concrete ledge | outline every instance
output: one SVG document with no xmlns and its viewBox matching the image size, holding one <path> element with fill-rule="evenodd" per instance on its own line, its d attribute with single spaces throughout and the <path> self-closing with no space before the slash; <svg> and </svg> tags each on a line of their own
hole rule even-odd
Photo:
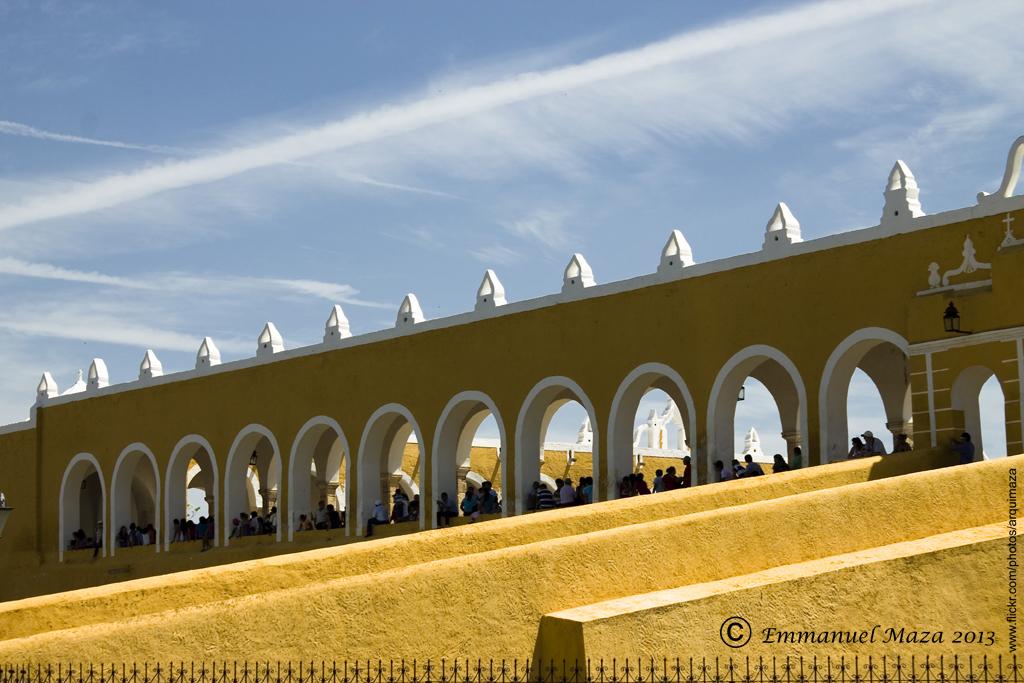
<svg viewBox="0 0 1024 683">
<path fill-rule="evenodd" d="M 159 612 L 130 617 L 139 596 L 133 592 L 114 597 L 105 609 L 120 607 L 121 618 L 32 636 L 0 641 L 0 655 L 47 661 L 72 658 L 124 659 L 126 652 L 141 661 L 181 657 L 189 643 L 201 642 L 219 657 L 245 659 L 255 652 L 273 659 L 300 659 L 312 649 L 347 658 L 373 658 L 383 652 L 411 658 L 450 658 L 470 652 L 484 658 L 524 658 L 534 651 L 541 616 L 552 612 L 646 592 L 718 580 L 787 565 L 1001 521 L 1006 514 L 1001 497 L 990 495 L 1005 486 L 1008 467 L 1024 467 L 1024 455 L 1012 458 L 817 491 L 504 548 L 425 561 L 354 576 L 308 581 L 281 590 L 269 590 L 260 573 L 228 576 L 217 570 L 220 582 Z M 349 546 L 331 556 L 338 565 L 377 545 L 374 558 L 399 548 L 409 551 L 406 539 L 434 536 L 443 547 L 459 546 L 459 531 L 479 544 L 486 530 L 500 530 L 512 520 L 500 521 Z M 227 591 L 241 584 L 248 594 L 217 600 L 210 592 Z M 596 523 L 608 514 L 606 506 L 593 505 L 585 513 Z M 740 544 L 722 531 L 742 530 Z M 466 626 L 466 606 L 472 606 L 472 629 Z M 562 512 L 532 518 L 558 520 Z M 304 575 L 309 568 L 292 565 L 291 570 Z M 275 622 L 274 630 L 263 628 L 268 618 Z M 958 501 L 957 512 L 951 515 L 950 501 Z M 69 615 L 89 616 L 80 608 Z M 782 482 L 785 475 L 765 479 Z"/>
<path fill-rule="evenodd" d="M 745 575 L 616 599 L 552 613 L 542 618 L 534 658 L 543 667 L 552 662 L 585 665 L 587 661 L 651 657 L 658 659 L 697 652 L 708 656 L 738 654 L 724 643 L 719 628 L 734 615 L 748 620 L 755 632 L 739 653 L 745 656 L 799 655 L 810 656 L 836 653 L 881 655 L 905 652 L 905 644 L 884 642 L 888 627 L 945 631 L 948 646 L 956 629 L 991 630 L 1001 638 L 1005 636 L 998 603 L 999 563 L 1006 545 L 1006 524 L 993 524 L 777 567 Z M 845 644 L 841 648 L 804 643 L 790 643 L 788 637 L 764 629 L 804 632 L 873 630 L 875 642 Z M 976 643 L 955 646 L 958 654 L 992 653 L 993 646 Z M 979 585 L 994 589 L 979 591 Z"/>
<path fill-rule="evenodd" d="M 132 563 L 133 575 L 112 577 L 107 574 L 108 563 L 88 557 L 90 574 L 74 569 L 96 584 L 123 578 L 129 581 L 0 603 L 0 638 L 12 638 L 71 626 L 120 620 L 129 614 L 138 616 L 180 606 L 300 586 L 307 583 L 368 573 L 595 531 L 888 477 L 949 465 L 956 459 L 940 452 L 920 452 L 900 456 L 861 459 L 793 471 L 769 477 L 751 478 L 640 497 L 493 520 L 485 524 L 467 524 L 464 517 L 453 518 L 453 528 L 386 538 L 383 533 L 368 540 L 340 534 L 331 539 L 328 532 L 303 532 L 292 542 L 246 548 L 234 545 L 200 554 L 198 541 L 171 545 L 172 551 Z M 36 581 L 45 585 L 47 571 L 67 573 L 72 568 L 49 562 L 33 574 Z M 259 559 L 247 559 L 245 553 L 283 553 Z M 226 560 L 234 563 L 195 569 L 195 563 L 213 565 Z M 312 543 L 325 543 L 330 547 L 304 551 Z M 163 571 L 176 573 L 138 578 Z M 132 606 L 126 615 L 124 604 Z"/>
</svg>

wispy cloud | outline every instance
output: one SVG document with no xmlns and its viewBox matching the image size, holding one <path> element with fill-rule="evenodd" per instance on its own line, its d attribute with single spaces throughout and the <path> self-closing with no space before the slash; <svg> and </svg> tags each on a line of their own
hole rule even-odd
<svg viewBox="0 0 1024 683">
<path fill-rule="evenodd" d="M 272 293 L 276 291 L 313 296 L 334 302 L 374 308 L 390 308 L 392 306 L 362 299 L 358 295 L 360 291 L 350 285 L 305 279 L 271 278 L 258 278 L 246 276 L 204 276 L 181 272 L 160 273 L 144 278 L 116 276 L 93 271 L 81 271 L 45 263 L 23 261 L 18 259 L 5 257 L 0 259 L 0 274 L 41 279 L 54 280 L 165 293 L 188 294 L 222 294 L 248 292 Z"/>
<path fill-rule="evenodd" d="M 475 258 L 485 264 L 496 265 L 506 265 L 518 262 L 522 259 L 522 255 L 517 251 L 503 245 L 497 244 L 493 245 L 488 245 L 473 249 L 469 249 L 468 253 Z"/>
<path fill-rule="evenodd" d="M 539 209 L 524 217 L 517 220 L 502 223 L 503 227 L 511 234 L 523 239 L 535 241 L 550 249 L 557 249 L 565 246 L 570 239 L 565 225 L 570 214 L 566 211 L 543 209 Z"/>
<path fill-rule="evenodd" d="M 187 154 L 185 150 L 179 148 L 157 145 L 139 144 L 71 135 L 44 130 L 26 124 L 5 120 L 0 120 L 0 134 L 45 140 L 124 149 L 176 155 Z"/>
<path fill-rule="evenodd" d="M 564 67 L 512 77 L 370 111 L 261 142 L 187 160 L 169 162 L 139 170 L 115 174 L 56 195 L 35 195 L 0 210 L 0 229 L 117 206 L 163 192 L 221 180 L 250 171 L 381 140 L 539 98 L 582 90 L 600 83 L 628 100 L 630 88 L 623 81 L 670 66 L 714 55 L 726 55 L 739 48 L 747 50 L 776 40 L 791 46 L 800 35 L 821 34 L 867 18 L 894 14 L 923 0 L 861 1 L 840 0 L 792 9 L 685 33 L 667 40 Z M 579 135 L 590 133 L 586 125 L 579 126 Z M 729 118 L 719 113 L 718 118 L 727 123 Z"/>
</svg>

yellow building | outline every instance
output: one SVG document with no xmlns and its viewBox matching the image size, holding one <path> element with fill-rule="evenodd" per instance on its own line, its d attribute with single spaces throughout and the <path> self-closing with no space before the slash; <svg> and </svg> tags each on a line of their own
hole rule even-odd
<svg viewBox="0 0 1024 683">
<path fill-rule="evenodd" d="M 763 382 L 776 400 L 791 462 L 799 446 L 804 469 L 770 486 L 805 486 L 807 496 L 835 469 L 814 466 L 845 459 L 848 444 L 846 400 L 852 372 L 860 367 L 878 386 L 891 432 L 911 434 L 923 470 L 938 465 L 952 438 L 968 430 L 981 457 L 979 392 L 990 376 L 998 378 L 1005 401 L 1004 422 L 1009 453 L 1022 450 L 1020 385 L 1024 377 L 1024 312 L 1017 299 L 1024 286 L 1024 219 L 1024 196 L 1014 196 L 1024 150 L 1023 137 L 1014 142 L 1001 188 L 972 206 L 933 215 L 921 211 L 916 181 L 904 163 L 897 163 L 887 181 L 880 225 L 805 241 L 792 211 L 780 203 L 765 228 L 759 250 L 716 261 L 697 264 L 678 230 L 653 260 L 656 272 L 600 285 L 582 255 L 574 254 L 565 270 L 560 292 L 533 300 L 508 303 L 495 273 L 487 271 L 472 312 L 427 321 L 411 293 L 400 307 L 394 329 L 352 337 L 340 306 L 331 310 L 322 344 L 285 350 L 272 323 L 262 331 L 254 358 L 221 364 L 213 340 L 203 339 L 194 371 L 164 375 L 154 354 L 145 354 L 137 382 L 109 386 L 103 361 L 94 361 L 83 391 L 61 395 L 51 376 L 43 376 L 30 421 L 0 428 L 0 483 L 10 508 L 0 542 L 1 600 L 360 541 L 377 500 L 387 502 L 396 486 L 421 495 L 419 522 L 381 532 L 385 536 L 435 527 L 435 501 L 442 491 L 455 496 L 470 470 L 495 483 L 503 498 L 501 517 L 522 516 L 531 484 L 545 477 L 592 475 L 596 500 L 614 499 L 618 480 L 638 467 L 632 438 L 637 407 L 645 392 L 657 387 L 672 397 L 683 418 L 698 484 L 711 482 L 714 461 L 732 459 L 736 394 L 748 376 Z M 591 452 L 543 452 L 544 436 L 554 411 L 571 399 L 583 405 L 594 431 Z M 172 519 L 184 519 L 187 489 L 202 489 L 218 529 L 210 553 L 191 543 L 173 543 Z M 848 498 L 906 519 L 884 498 L 898 486 L 922 486 L 907 500 L 922 501 L 942 472 L 927 472 L 901 485 L 865 473 Z M 228 538 L 233 518 L 256 506 L 279 509 L 276 535 Z M 320 500 L 335 500 L 347 513 L 344 530 L 297 533 L 299 514 L 312 514 Z M 115 538 L 120 527 L 138 519 L 153 522 L 158 542 L 150 547 L 119 548 Z M 1005 477 L 986 463 L 955 475 L 968 492 Z M 500 448 L 473 449 L 475 430 L 489 414 L 498 426 Z M 103 539 L 99 549 L 70 550 L 71 535 L 79 529 Z M 675 574 L 637 587 L 634 593 L 683 585 L 687 577 Z M 717 486 L 698 486 L 679 501 L 717 500 Z M 601 510 L 629 510 L 651 514 L 650 502 L 621 501 Z M 660 522 L 671 533 L 700 522 L 681 517 Z M 993 508 L 966 513 L 978 526 L 992 523 Z M 493 522 L 525 538 L 538 526 Z M 835 552 L 856 552 L 889 541 L 880 537 Z M 613 561 L 595 545 L 579 561 Z M 799 544 L 825 543 L 806 523 Z M 642 344 L 624 331 L 649 326 Z M 651 307 L 674 312 L 652 320 L 646 313 Z M 808 498 L 807 521 L 814 518 L 818 498 Z M 601 522 L 581 516 L 580 533 Z M 822 492 L 821 505 L 847 503 Z M 777 512 L 766 503 L 758 515 L 766 520 Z M 768 568 L 735 558 L 753 573 Z M 497 584 L 465 579 L 482 591 Z M 793 563 L 816 557 L 793 553 Z"/>
</svg>

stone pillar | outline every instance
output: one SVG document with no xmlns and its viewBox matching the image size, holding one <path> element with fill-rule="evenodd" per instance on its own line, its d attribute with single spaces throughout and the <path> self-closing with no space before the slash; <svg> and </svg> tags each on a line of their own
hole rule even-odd
<svg viewBox="0 0 1024 683">
<path fill-rule="evenodd" d="M 324 492 L 325 494 L 326 504 L 333 505 L 335 510 L 340 510 L 337 494 L 337 490 L 340 482 L 334 481 L 325 484 Z"/>
<path fill-rule="evenodd" d="M 262 516 L 266 516 L 268 514 L 270 507 L 270 502 L 271 490 L 264 488 L 260 488 L 259 493 L 261 497 L 262 502 L 261 511 Z"/>
<path fill-rule="evenodd" d="M 318 491 L 317 502 L 323 502 L 326 504 L 328 501 L 328 484 L 326 481 L 318 479 L 315 483 Z"/>
<path fill-rule="evenodd" d="M 801 433 L 797 430 L 787 431 L 782 432 L 781 436 L 785 441 L 787 445 L 787 462 L 792 458 L 795 447 L 800 446 L 802 450 L 801 468 L 808 466 L 808 454 L 801 441 Z M 774 454 L 765 454 L 769 456 Z"/>
<path fill-rule="evenodd" d="M 276 488 L 269 490 L 264 499 L 264 506 L 266 511 L 269 512 L 270 508 L 277 506 L 278 501 L 279 497 L 279 490 Z"/>
</svg>

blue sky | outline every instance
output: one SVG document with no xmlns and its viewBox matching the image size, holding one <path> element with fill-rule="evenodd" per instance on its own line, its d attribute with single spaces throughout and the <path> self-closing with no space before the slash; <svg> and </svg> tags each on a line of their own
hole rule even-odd
<svg viewBox="0 0 1024 683">
<path fill-rule="evenodd" d="M 0 422 L 24 419 L 40 373 L 48 368 L 65 388 L 94 355 L 106 358 L 113 382 L 134 379 L 145 347 L 155 348 L 168 371 L 192 368 L 200 337 L 213 335 L 227 359 L 249 356 L 264 321 L 274 320 L 289 347 L 318 342 L 331 303 L 343 304 L 356 334 L 391 326 L 403 294 L 416 291 L 428 318 L 469 310 L 484 268 L 496 268 L 512 300 L 556 292 L 570 252 L 584 252 L 602 283 L 652 271 L 669 230 L 682 228 L 700 262 L 758 249 L 774 204 L 787 200 L 809 238 L 878 223 L 885 177 L 897 157 L 908 162 L 920 183 L 926 212 L 973 204 L 975 193 L 997 187 L 1009 143 L 1021 132 L 1024 4 L 1016 0 L 966 3 L 907 0 L 810 3 L 613 3 L 609 2 L 249 4 L 245 5 L 0 1 L 0 371 Z M 850 420 L 878 428 L 870 392 L 854 387 Z M 755 390 L 743 409 L 770 423 L 772 408 Z M 576 417 L 556 422 L 554 438 L 574 437 Z"/>
</svg>

